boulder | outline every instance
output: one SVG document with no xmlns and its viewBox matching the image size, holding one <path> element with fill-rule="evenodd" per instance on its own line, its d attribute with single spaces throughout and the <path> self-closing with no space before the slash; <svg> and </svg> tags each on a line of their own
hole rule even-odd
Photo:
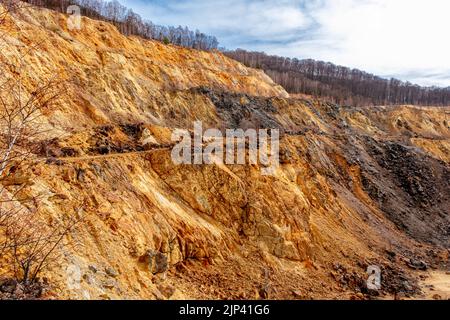
<svg viewBox="0 0 450 320">
<path fill-rule="evenodd" d="M 154 274 L 162 273 L 168 270 L 168 259 L 166 255 L 158 251 L 157 251 L 150 249 L 143 255 L 139 258 L 139 261 L 148 265 L 149 269 L 149 271 L 153 273 Z"/>
</svg>

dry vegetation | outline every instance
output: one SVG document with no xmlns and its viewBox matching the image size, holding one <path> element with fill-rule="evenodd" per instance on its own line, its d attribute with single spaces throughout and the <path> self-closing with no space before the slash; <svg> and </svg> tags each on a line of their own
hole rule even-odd
<svg viewBox="0 0 450 320">
<path fill-rule="evenodd" d="M 36 285 L 41 272 L 47 268 L 50 264 L 57 263 L 59 255 L 56 250 L 62 243 L 64 239 L 81 220 L 79 212 L 73 215 L 68 214 L 67 218 L 63 221 L 50 225 L 39 214 L 40 195 L 29 195 L 24 191 L 27 183 L 27 178 L 19 174 L 24 161 L 28 162 L 34 158 L 43 134 L 40 119 L 64 94 L 64 82 L 55 77 L 38 81 L 33 87 L 24 87 L 22 78 L 27 76 L 24 72 L 24 57 L 37 49 L 37 45 L 19 51 L 13 56 L 0 55 L 0 213 L 0 271 L 5 271 L 0 276 L 0 297 L 12 298 L 37 297 L 42 293 L 42 284 Z M 6 23 L 10 14 L 14 14 L 23 8 L 21 3 L 17 1 L 2 1 L 0 16 L 0 25 Z M 8 45 L 0 35 L 0 46 L 4 51 L 8 51 Z M 5 284 L 8 289 L 4 293 Z"/>
</svg>

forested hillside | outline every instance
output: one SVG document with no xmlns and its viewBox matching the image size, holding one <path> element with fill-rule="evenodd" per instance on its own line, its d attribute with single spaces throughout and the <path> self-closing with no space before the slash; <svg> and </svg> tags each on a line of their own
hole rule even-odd
<svg viewBox="0 0 450 320">
<path fill-rule="evenodd" d="M 326 98 L 340 104 L 357 105 L 399 105 L 404 104 L 444 106 L 450 105 L 450 88 L 423 87 L 395 79 L 385 79 L 357 69 L 352 69 L 326 62 L 309 59 L 303 60 L 268 55 L 262 52 L 251 52 L 240 49 L 233 51 L 225 51 L 226 55 L 245 64 L 250 67 L 262 69 L 276 82 L 281 85 L 290 93 L 298 93 L 312 95 Z"/>
<path fill-rule="evenodd" d="M 325 98 L 335 103 L 360 106 L 365 105 L 401 105 L 405 104 L 443 106 L 450 105 L 450 88 L 423 87 L 396 79 L 387 79 L 359 70 L 336 65 L 332 63 L 308 59 L 304 60 L 268 55 L 262 52 L 254 52 L 238 49 L 234 51 L 223 51 L 226 55 L 250 67 L 264 70 L 274 81 L 282 86 L 291 94 L 305 94 Z M 193 31 L 185 27 L 161 26 L 144 19 L 139 15 L 122 5 L 118 1 L 88 0 L 28 0 L 24 2 L 37 6 L 48 8 L 65 13 L 70 5 L 78 5 L 83 16 L 112 23 L 123 35 L 136 35 L 146 39 L 150 39 L 194 49 L 207 50 L 213 50 L 218 48 L 219 43 L 216 37 L 208 35 L 197 30 Z"/>
</svg>

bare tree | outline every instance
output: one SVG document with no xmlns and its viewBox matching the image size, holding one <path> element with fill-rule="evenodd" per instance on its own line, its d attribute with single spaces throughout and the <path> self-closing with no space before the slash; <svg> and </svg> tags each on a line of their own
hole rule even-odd
<svg viewBox="0 0 450 320">
<path fill-rule="evenodd" d="M 61 96 L 63 89 L 61 80 L 50 79 L 36 85 L 30 93 L 23 87 L 20 75 L 17 79 L 12 77 L 4 81 L 0 86 L 0 177 L 2 177 L 9 164 L 20 162 L 28 156 L 33 150 L 30 146 L 35 143 L 39 135 L 43 133 L 43 129 L 39 125 L 39 119 L 42 115 L 42 112 L 56 102 Z"/>
<path fill-rule="evenodd" d="M 18 220 L 8 228 L 7 232 L 8 242 L 6 254 L 11 257 L 15 277 L 18 281 L 26 285 L 35 282 L 41 272 L 53 264 L 59 262 L 61 256 L 58 250 L 63 243 L 64 238 L 74 231 L 83 219 L 80 207 L 75 214 L 68 216 L 67 221 L 62 221 L 51 226 L 39 216 L 35 210 L 27 210 L 23 212 L 18 216 Z"/>
<path fill-rule="evenodd" d="M 65 219 L 51 224 L 43 218 L 40 212 L 38 203 L 39 195 L 31 196 L 23 196 L 27 192 L 22 192 L 27 186 L 26 181 L 21 181 L 21 174 L 24 162 L 30 162 L 37 158 L 35 154 L 44 131 L 41 121 L 44 112 L 58 102 L 64 94 L 67 82 L 60 78 L 56 72 L 54 76 L 44 79 L 36 79 L 31 77 L 27 69 L 26 58 L 38 49 L 38 45 L 27 47 L 21 47 L 13 42 L 9 43 L 6 39 L 4 26 L 0 23 L 0 44 L 3 48 L 0 52 L 0 266 L 6 264 L 13 270 L 15 278 L 25 286 L 34 283 L 41 272 L 58 259 L 58 250 L 67 235 L 72 232 L 82 219 L 80 215 L 81 206 L 75 213 L 66 215 Z M 12 10 L 3 16 L 5 21 Z"/>
<path fill-rule="evenodd" d="M 16 10 L 20 4 L 20 2 L 15 0 L 0 0 L 0 25 L 4 24 L 6 21 L 6 20 L 10 13 L 16 11 Z"/>
</svg>

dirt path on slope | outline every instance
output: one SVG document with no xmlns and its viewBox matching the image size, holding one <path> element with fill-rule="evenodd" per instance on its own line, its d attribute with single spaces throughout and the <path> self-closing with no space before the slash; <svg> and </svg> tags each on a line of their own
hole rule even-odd
<svg viewBox="0 0 450 320">
<path fill-rule="evenodd" d="M 112 153 L 101 155 L 89 155 L 73 157 L 58 157 L 54 159 L 67 162 L 73 162 L 90 160 L 103 159 L 113 158 L 126 157 L 132 155 L 136 155 L 147 154 L 152 153 L 158 151 L 167 151 L 172 150 L 169 148 L 157 148 L 155 149 L 142 151 L 138 151 L 119 153 Z"/>
</svg>

